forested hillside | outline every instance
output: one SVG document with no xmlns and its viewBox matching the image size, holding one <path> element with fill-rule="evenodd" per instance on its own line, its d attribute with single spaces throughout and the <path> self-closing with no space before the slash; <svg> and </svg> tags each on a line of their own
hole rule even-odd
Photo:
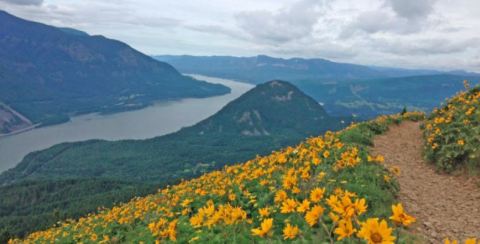
<svg viewBox="0 0 480 244">
<path fill-rule="evenodd" d="M 91 36 L 85 33 L 70 29 L 62 29 L 18 18 L 0 10 L 0 96 L 0 100 L 35 123 L 49 124 L 63 122 L 73 114 L 93 112 L 112 112 L 145 107 L 154 101 L 192 97 L 204 97 L 229 93 L 229 88 L 221 85 L 211 84 L 182 75 L 170 65 L 156 60 L 132 48 L 124 43 L 101 36 Z"/>
<path fill-rule="evenodd" d="M 393 243 L 396 239 L 401 243 L 413 243 L 417 238 L 404 232 L 403 228 L 415 223 L 415 218 L 406 213 L 395 198 L 397 187 L 395 179 L 396 169 L 384 168 L 382 155 L 369 155 L 367 148 L 374 135 L 385 132 L 390 124 L 399 123 L 406 119 L 419 120 L 423 114 L 408 113 L 401 116 L 381 117 L 376 120 L 355 125 L 337 133 L 327 133 L 323 136 L 310 138 L 296 146 L 288 147 L 265 156 L 252 159 L 244 163 L 225 167 L 221 169 L 161 190 L 147 197 L 134 199 L 128 203 L 87 216 L 77 221 L 68 221 L 48 230 L 31 234 L 24 240 L 14 240 L 13 243 L 42 241 L 77 242 L 97 242 L 102 241 L 155 243 L 153 242 L 244 243 L 256 242 L 264 243 L 292 241 L 309 242 L 334 242 L 338 241 L 355 242 L 374 240 L 380 243 Z"/>
<path fill-rule="evenodd" d="M 100 206 L 111 206 L 105 203 L 112 195 L 105 187 L 89 187 L 91 194 L 85 195 L 83 188 L 92 179 L 120 182 L 120 187 L 115 188 L 115 201 L 121 201 L 134 194 L 136 188 L 140 195 L 146 187 L 178 183 L 182 179 L 187 179 L 221 168 L 225 165 L 244 161 L 259 155 L 264 155 L 282 147 L 295 144 L 307 137 L 317 135 L 328 130 L 337 130 L 349 124 L 352 119 L 333 117 L 328 115 L 320 104 L 286 81 L 272 81 L 257 86 L 229 104 L 212 116 L 191 127 L 185 128 L 173 134 L 144 140 L 106 141 L 96 140 L 71 143 L 63 143 L 41 151 L 30 153 L 16 167 L 0 174 L 0 184 L 6 186 L 2 189 L 25 189 L 25 181 L 32 185 L 32 194 L 46 194 L 36 185 L 55 184 L 74 179 L 76 187 L 68 188 L 68 194 L 85 196 L 80 198 L 65 197 L 63 202 L 65 209 L 57 218 L 53 213 L 59 206 L 54 196 L 62 196 L 64 189 L 52 188 L 51 195 L 37 200 L 36 204 L 40 208 L 25 208 L 13 205 L 3 205 L 0 201 L 0 207 L 12 209 L 12 214 L 4 213 L 3 217 L 11 219 L 7 222 L 0 222 L 0 229 L 5 228 L 13 234 L 20 234 L 52 224 L 63 217 L 78 216 L 79 212 L 88 213 Z M 27 218 L 38 219 L 39 224 L 18 226 Z M 5 194 L 7 201 L 14 202 L 15 198 L 13 194 Z M 78 204 L 85 206 L 74 211 L 70 207 Z"/>
<path fill-rule="evenodd" d="M 467 80 L 476 85 L 480 79 L 480 74 L 461 71 L 454 71 L 450 72 L 431 70 L 405 69 L 382 67 L 374 67 L 344 63 L 339 63 L 321 59 L 312 59 L 294 58 L 288 59 L 276 58 L 262 55 L 253 57 L 210 56 L 166 56 L 153 56 L 159 60 L 169 62 L 180 71 L 233 79 L 256 84 L 267 77 L 287 80 L 324 105 L 329 114 L 339 116 L 345 116 L 354 115 L 366 119 L 385 114 L 399 113 L 405 106 L 410 109 L 428 112 L 448 97 L 463 89 L 462 81 Z"/>
</svg>

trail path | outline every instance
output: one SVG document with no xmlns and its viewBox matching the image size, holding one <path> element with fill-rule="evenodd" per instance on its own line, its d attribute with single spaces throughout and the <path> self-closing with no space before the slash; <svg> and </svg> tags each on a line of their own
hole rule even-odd
<svg viewBox="0 0 480 244">
<path fill-rule="evenodd" d="M 398 166 L 402 172 L 398 178 L 400 186 L 399 198 L 408 212 L 417 218 L 417 223 L 411 227 L 412 232 L 422 234 L 430 243 L 443 243 L 444 237 L 452 237 L 463 240 L 469 237 L 475 237 L 480 238 L 480 185 L 479 177 L 469 178 L 462 175 L 455 176 L 437 173 L 432 165 L 425 162 L 422 155 L 423 140 L 419 122 L 404 122 L 402 124 L 391 126 L 388 132 L 375 138 L 373 152 L 385 156 L 385 163 L 390 166 Z"/>
</svg>

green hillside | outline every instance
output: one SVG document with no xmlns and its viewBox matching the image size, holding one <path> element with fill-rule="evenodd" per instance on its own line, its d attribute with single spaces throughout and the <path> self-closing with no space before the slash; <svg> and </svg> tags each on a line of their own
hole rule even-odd
<svg viewBox="0 0 480 244">
<path fill-rule="evenodd" d="M 77 178 L 80 186 L 84 179 L 88 180 L 92 178 L 120 182 L 124 185 L 131 181 L 133 189 L 141 184 L 150 184 L 158 187 L 179 182 L 182 179 L 188 179 L 216 169 L 221 169 L 224 165 L 244 161 L 259 155 L 264 155 L 282 147 L 295 144 L 307 137 L 317 135 L 329 130 L 337 130 L 349 124 L 351 119 L 330 117 L 319 104 L 289 83 L 281 81 L 272 81 L 257 86 L 237 99 L 231 102 L 211 117 L 193 126 L 172 134 L 145 140 L 106 141 L 96 140 L 72 143 L 63 143 L 44 150 L 28 154 L 16 167 L 0 174 L 0 185 L 6 185 L 5 189 L 24 189 L 23 182 L 27 181 L 42 185 L 46 181 L 63 181 Z M 53 218 L 44 218 L 42 225 L 25 225 L 23 229 L 13 224 L 17 219 L 13 216 L 10 222 L 0 222 L 0 229 L 7 228 L 12 234 L 20 234 L 27 230 L 31 231 L 53 223 Z M 41 211 L 37 209 L 15 210 L 20 211 L 26 216 L 38 219 L 44 215 L 52 216 L 52 212 L 56 209 L 50 198 L 45 198 L 37 205 L 44 206 Z M 100 199 L 96 206 L 88 195 L 78 201 L 85 204 L 84 213 L 92 211 L 105 203 L 103 188 L 92 188 L 92 195 Z M 78 203 L 76 198 L 65 198 L 65 205 L 74 205 Z M 72 195 L 83 194 L 82 187 L 70 189 Z M 77 213 L 66 210 L 64 216 L 73 216 Z M 122 196 L 131 196 L 131 190 L 118 194 Z M 51 194 L 56 194 L 57 190 L 53 190 Z M 8 193 L 7 198 L 14 197 Z M 115 198 L 120 201 L 125 198 Z"/>
<path fill-rule="evenodd" d="M 182 75 L 170 65 L 156 60 L 136 50 L 124 43 L 101 36 L 93 36 L 70 29 L 62 29 L 18 18 L 0 10 L 0 68 L 0 101 L 8 105 L 31 120 L 34 124 L 41 123 L 45 125 L 55 123 L 64 122 L 73 114 L 96 112 L 111 112 L 142 108 L 157 100 L 165 100 L 189 97 L 204 97 L 229 93 L 228 87 L 196 80 Z"/>
<path fill-rule="evenodd" d="M 376 120 L 354 125 L 337 133 L 327 132 L 324 136 L 312 137 L 295 146 L 285 148 L 262 157 L 257 157 L 248 161 L 205 174 L 197 178 L 164 188 L 146 197 L 133 199 L 129 202 L 80 219 L 67 221 L 47 230 L 33 233 L 24 239 L 12 240 L 12 243 L 59 242 L 64 243 L 77 242 L 94 243 L 98 242 L 145 243 L 173 242 L 186 243 L 278 243 L 286 242 L 303 243 L 359 243 L 373 239 L 379 243 L 413 243 L 416 239 L 404 232 L 404 228 L 415 222 L 415 218 L 405 213 L 395 197 L 398 188 L 395 179 L 395 169 L 387 169 L 383 164 L 383 156 L 369 154 L 367 149 L 374 135 L 385 132 L 390 124 L 399 123 L 406 119 L 419 120 L 424 114 L 408 113 L 401 116 L 380 117 Z"/>
</svg>

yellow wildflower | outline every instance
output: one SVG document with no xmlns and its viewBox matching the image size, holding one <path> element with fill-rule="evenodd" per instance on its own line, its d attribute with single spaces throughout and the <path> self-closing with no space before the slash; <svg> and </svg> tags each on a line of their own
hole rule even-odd
<svg viewBox="0 0 480 244">
<path fill-rule="evenodd" d="M 297 226 L 293 226 L 288 223 L 287 223 L 286 227 L 283 230 L 283 232 L 284 240 L 291 239 L 295 239 L 297 235 L 298 235 L 300 231 L 298 227 Z"/>
<path fill-rule="evenodd" d="M 396 204 L 398 205 L 392 205 L 392 211 L 393 213 L 391 217 L 389 218 L 392 220 L 396 223 L 399 224 L 406 226 L 408 226 L 416 221 L 416 219 L 415 218 L 411 216 L 406 214 L 401 203 Z"/>
<path fill-rule="evenodd" d="M 294 212 L 297 205 L 297 202 L 293 199 L 287 199 L 282 203 L 281 212 L 282 213 L 290 213 Z"/>
<path fill-rule="evenodd" d="M 297 212 L 303 213 L 309 210 L 310 206 L 310 201 L 308 199 L 304 199 L 302 203 L 297 207 Z"/>
<path fill-rule="evenodd" d="M 259 213 L 261 217 L 268 217 L 270 214 L 270 212 L 268 208 L 261 208 L 260 210 L 259 208 Z"/>
<path fill-rule="evenodd" d="M 368 218 L 367 221 L 361 224 L 361 228 L 357 235 L 360 238 L 366 240 L 368 244 L 394 244 L 394 240 L 396 239 L 392 234 L 392 228 L 389 228 L 386 221 L 381 219 L 380 223 L 378 218 Z"/>
<path fill-rule="evenodd" d="M 338 226 L 334 231 L 334 233 L 338 235 L 338 236 L 337 240 L 341 240 L 345 238 L 347 238 L 351 236 L 355 233 L 356 229 L 353 228 L 353 225 L 351 220 L 341 220 L 338 222 Z"/>
<path fill-rule="evenodd" d="M 444 244 L 458 244 L 458 241 L 456 240 L 449 240 L 448 238 L 444 240 Z"/>
<path fill-rule="evenodd" d="M 253 235 L 254 235 L 258 236 L 263 237 L 268 234 L 271 230 L 273 225 L 273 218 L 270 218 L 263 220 L 260 226 L 260 228 L 255 228 L 251 230 Z"/>
<path fill-rule="evenodd" d="M 306 213 L 305 218 L 306 222 L 311 226 L 314 226 L 319 220 L 324 211 L 324 209 L 322 206 L 316 205 L 311 209 L 311 210 Z"/>
<path fill-rule="evenodd" d="M 322 199 L 325 192 L 325 188 L 314 188 L 310 193 L 310 200 L 315 203 L 319 202 Z"/>
<path fill-rule="evenodd" d="M 470 238 L 465 240 L 465 244 L 477 244 L 477 242 L 476 238 Z"/>
<path fill-rule="evenodd" d="M 288 197 L 286 192 L 284 190 L 281 190 L 277 191 L 275 195 L 274 202 L 276 202 L 276 203 L 284 201 Z"/>
</svg>

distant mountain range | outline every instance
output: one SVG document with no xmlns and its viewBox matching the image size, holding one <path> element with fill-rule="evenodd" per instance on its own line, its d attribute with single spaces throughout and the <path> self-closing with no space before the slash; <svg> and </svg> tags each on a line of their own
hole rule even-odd
<svg viewBox="0 0 480 244">
<path fill-rule="evenodd" d="M 0 177 L 0 193 L 5 200 L 0 201 L 0 209 L 10 209 L 0 217 L 0 229 L 5 228 L 12 234 L 20 234 L 50 224 L 61 218 L 80 216 L 79 212 L 85 213 L 96 210 L 102 204 L 109 206 L 115 202 L 122 201 L 153 188 L 195 176 L 208 171 L 221 168 L 225 165 L 243 161 L 258 155 L 267 154 L 274 150 L 287 145 L 294 145 L 306 137 L 316 135 L 329 130 L 337 130 L 347 125 L 352 121 L 348 118 L 337 118 L 329 116 L 317 102 L 289 83 L 281 81 L 272 81 L 257 86 L 228 104 L 217 113 L 193 126 L 181 130 L 172 134 L 145 140 L 107 141 L 95 140 L 71 143 L 63 143 L 41 151 L 30 153 L 14 168 L 2 173 Z M 104 183 L 105 187 L 91 185 L 93 180 Z M 88 194 L 83 193 L 88 185 L 91 190 Z M 14 192 L 26 192 L 21 196 L 15 195 Z M 56 208 L 57 217 L 52 217 L 52 213 Z M 72 196 L 60 199 L 56 196 Z M 76 206 L 83 206 L 80 210 Z"/>
<path fill-rule="evenodd" d="M 193 97 L 203 97 L 229 93 L 229 88 L 201 81 L 182 75 L 170 65 L 143 54 L 124 43 L 101 36 L 91 36 L 84 32 L 68 28 L 59 28 L 21 19 L 0 10 L 0 100 L 36 124 L 47 124 L 65 121 L 73 114 L 93 112 L 111 112 L 139 108 L 149 105 L 152 101 Z M 0 109 L 0 117 L 3 110 Z M 0 131 L 8 129 L 0 128 Z"/>
<path fill-rule="evenodd" d="M 323 59 L 314 59 L 292 58 L 288 59 L 276 58 L 263 55 L 252 57 L 211 56 L 192 56 L 184 55 L 180 56 L 164 55 L 162 56 L 153 56 L 158 60 L 168 62 L 182 72 L 193 73 L 231 79 L 256 84 L 267 79 L 280 79 L 290 81 L 304 92 L 323 104 L 325 108 L 331 115 L 344 116 L 353 114 L 364 118 L 368 118 L 382 114 L 398 113 L 404 107 L 428 111 L 448 97 L 453 95 L 463 88 L 462 81 L 466 79 L 476 84 L 480 78 L 480 74 L 463 71 L 455 71 L 445 72 L 433 70 L 424 70 L 377 67 L 335 62 Z"/>
<path fill-rule="evenodd" d="M 346 63 L 333 62 L 325 59 L 313 58 L 315 59 L 293 58 L 285 59 L 261 55 L 250 57 L 216 56 L 164 55 L 153 56 L 155 59 L 169 63 L 182 72 L 200 74 L 217 77 L 232 79 L 256 84 L 265 82 L 267 80 L 277 79 L 290 81 L 309 80 L 313 80 L 325 82 L 333 82 L 385 78 L 427 75 L 447 74 L 469 76 L 480 74 L 471 73 L 464 71 L 459 71 L 443 72 L 434 70 L 408 69 L 368 66 Z"/>
<path fill-rule="evenodd" d="M 440 104 L 447 98 L 452 96 L 459 91 L 464 90 L 463 80 L 468 80 L 473 84 L 478 84 L 480 80 L 480 76 L 465 76 L 445 74 L 439 74 L 437 75 L 427 75 L 355 81 L 348 81 L 332 83 L 319 83 L 313 80 L 297 82 L 297 86 L 322 103 L 328 112 L 335 115 L 348 115 L 352 114 L 364 118 L 369 118 L 384 114 L 399 113 L 405 106 L 410 110 L 419 110 L 428 112 Z"/>
</svg>

